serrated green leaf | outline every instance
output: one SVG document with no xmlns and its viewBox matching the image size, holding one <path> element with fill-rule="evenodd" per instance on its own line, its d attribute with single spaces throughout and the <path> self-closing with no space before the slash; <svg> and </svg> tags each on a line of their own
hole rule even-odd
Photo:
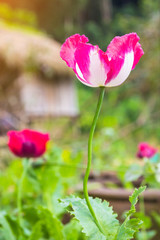
<svg viewBox="0 0 160 240">
<path fill-rule="evenodd" d="M 133 236 L 135 231 L 133 229 L 129 228 L 126 227 L 125 224 L 122 224 L 120 228 L 119 229 L 118 233 L 115 239 L 116 240 L 128 240 L 132 239 Z"/>
<path fill-rule="evenodd" d="M 131 209 L 125 214 L 128 216 L 129 216 L 133 213 L 136 212 L 135 206 L 138 201 L 138 198 L 141 193 L 146 189 L 146 186 L 143 186 L 139 188 L 134 190 L 133 194 L 129 197 L 129 200 L 131 204 Z"/>
<path fill-rule="evenodd" d="M 136 231 L 137 232 L 139 230 L 143 223 L 141 220 L 137 219 L 132 219 L 128 220 L 125 224 L 123 223 L 120 228 L 120 231 L 119 231 L 115 240 L 128 240 L 132 239 Z"/>
<path fill-rule="evenodd" d="M 146 216 L 143 212 L 136 212 L 134 215 L 134 217 L 139 218 L 143 223 L 143 228 L 148 229 L 150 229 L 152 226 L 152 220 L 150 216 Z"/>
<path fill-rule="evenodd" d="M 115 240 L 131 240 L 136 232 L 140 229 L 143 223 L 144 222 L 137 218 L 134 218 L 130 219 L 130 218 L 135 211 L 136 211 L 135 206 L 138 200 L 138 196 L 144 191 L 146 187 L 145 186 L 143 187 L 138 188 L 140 189 L 135 189 L 133 193 L 129 198 L 129 200 L 131 204 L 131 208 L 126 214 L 126 218 L 122 225 L 120 226 L 116 236 Z"/>
<path fill-rule="evenodd" d="M 128 220 L 126 224 L 127 227 L 131 229 L 134 229 L 134 232 L 140 231 L 139 230 L 143 223 L 144 222 L 137 218 L 133 218 L 129 220 Z"/>
<path fill-rule="evenodd" d="M 97 218 L 105 234 L 105 235 L 100 232 L 96 224 L 95 223 L 93 218 L 89 210 L 85 200 L 78 197 L 72 196 L 65 199 L 61 200 L 62 205 L 66 207 L 71 206 L 73 210 L 69 212 L 74 215 L 77 220 L 79 221 L 84 233 L 85 233 L 88 238 L 88 240 L 104 240 L 108 239 L 113 240 L 117 232 L 119 225 L 119 223 L 117 219 L 116 220 L 117 214 L 113 213 L 112 207 L 109 207 L 109 203 L 98 198 L 92 199 L 94 198 L 89 198 L 93 209 L 94 209 Z"/>
</svg>

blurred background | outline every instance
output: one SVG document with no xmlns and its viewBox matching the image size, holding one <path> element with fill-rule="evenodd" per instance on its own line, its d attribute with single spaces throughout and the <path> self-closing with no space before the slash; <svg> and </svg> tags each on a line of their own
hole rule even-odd
<svg viewBox="0 0 160 240">
<path fill-rule="evenodd" d="M 130 192 L 123 195 L 122 187 L 127 188 L 133 188 L 131 181 L 143 176 L 149 186 L 156 188 L 160 187 L 159 176 L 160 167 L 156 165 L 154 173 L 151 164 L 147 165 L 136 158 L 138 142 L 147 142 L 159 150 L 160 144 L 160 103 L 159 99 L 160 87 L 160 0 L 73 0 L 0 0 L 0 203 L 3 209 L 15 214 L 16 204 L 17 184 L 22 171 L 22 162 L 17 160 L 12 161 L 14 157 L 9 151 L 7 145 L 7 131 L 11 129 L 20 130 L 26 128 L 30 128 L 49 133 L 52 140 L 48 147 L 48 151 L 44 158 L 49 162 L 43 168 L 33 167 L 25 180 L 23 191 L 24 203 L 33 206 L 43 203 L 41 193 L 44 193 L 46 201 L 50 201 L 50 195 L 53 203 L 49 202 L 58 217 L 64 210 L 56 203 L 57 199 L 78 190 L 82 191 L 82 186 L 75 185 L 82 181 L 87 159 L 87 141 L 91 123 L 94 113 L 98 96 L 98 89 L 87 87 L 78 81 L 72 71 L 59 56 L 61 45 L 67 37 L 75 33 L 84 34 L 89 38 L 90 43 L 98 45 L 105 51 L 109 43 L 116 36 L 136 31 L 140 38 L 140 42 L 145 53 L 138 64 L 125 83 L 118 87 L 107 88 L 102 109 L 94 137 L 93 148 L 93 162 L 91 178 L 93 180 L 102 172 L 110 170 L 106 178 L 102 175 L 96 186 L 97 190 L 102 182 L 105 187 L 117 189 L 117 195 L 127 198 L 120 208 L 120 200 L 113 205 L 120 215 L 126 208 Z M 160 194 L 153 192 L 151 202 L 147 211 L 155 210 L 154 214 L 160 227 L 160 215 L 155 215 L 159 208 Z M 144 229 L 152 227 L 151 220 L 141 214 L 141 219 L 146 221 Z M 152 239 L 156 232 L 148 232 L 148 238 L 144 238 L 140 235 L 135 239 Z M 127 168 L 137 163 L 131 170 L 126 177 Z M 110 200 L 110 190 L 106 198 Z M 155 239 L 159 240 L 158 233 Z M 138 184 L 142 182 L 143 177 Z"/>
<path fill-rule="evenodd" d="M 122 164 L 129 164 L 134 161 L 138 142 L 145 141 L 157 147 L 159 146 L 160 134 L 160 103 L 159 99 L 160 81 L 160 55 L 159 51 L 160 43 L 160 30 L 159 1 L 141 0 L 66 0 L 0 0 L 0 61 L 1 65 L 0 74 L 0 136 L 1 155 L 6 143 L 6 132 L 10 129 L 34 128 L 39 130 L 48 131 L 56 144 L 74 149 L 82 150 L 86 155 L 86 142 L 95 108 L 95 101 L 98 95 L 98 89 L 90 88 L 83 85 L 77 80 L 73 73 L 59 57 L 60 47 L 67 37 L 75 33 L 86 34 L 92 44 L 97 44 L 105 51 L 107 46 L 114 36 L 136 31 L 140 37 L 140 41 L 145 53 L 136 68 L 122 86 L 113 88 L 107 88 L 101 115 L 98 124 L 94 144 L 94 161 L 101 166 L 112 165 L 116 167 Z"/>
</svg>

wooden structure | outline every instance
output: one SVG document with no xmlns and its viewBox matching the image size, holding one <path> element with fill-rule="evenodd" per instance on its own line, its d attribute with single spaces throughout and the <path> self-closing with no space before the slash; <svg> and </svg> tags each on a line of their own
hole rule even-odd
<svg viewBox="0 0 160 240">
<path fill-rule="evenodd" d="M 73 74 L 71 69 L 67 67 L 60 57 L 60 44 L 41 33 L 35 33 L 23 32 L 18 30 L 8 29 L 4 27 L 0 27 L 0 61 L 1 65 L 0 74 L 0 109 L 15 113 L 26 118 L 43 117 L 66 116 L 73 117 L 77 116 L 78 112 L 76 95 L 73 80 L 72 82 Z"/>
</svg>

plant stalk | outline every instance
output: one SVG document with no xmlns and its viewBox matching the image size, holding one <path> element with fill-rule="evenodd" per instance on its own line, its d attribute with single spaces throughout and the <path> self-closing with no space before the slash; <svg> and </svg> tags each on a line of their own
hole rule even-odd
<svg viewBox="0 0 160 240">
<path fill-rule="evenodd" d="M 21 225 L 21 221 L 22 205 L 22 196 L 23 182 L 27 172 L 28 168 L 30 164 L 30 163 L 29 159 L 25 158 L 23 160 L 23 171 L 20 179 L 18 185 L 18 190 L 17 199 L 18 215 L 18 221 L 19 225 Z"/>
<path fill-rule="evenodd" d="M 104 232 L 100 224 L 92 207 L 89 198 L 87 184 L 90 172 L 91 167 L 92 155 L 92 142 L 95 129 L 99 115 L 101 109 L 104 96 L 105 91 L 105 87 L 100 87 L 100 92 L 98 101 L 97 106 L 93 120 L 90 131 L 88 143 L 88 161 L 85 175 L 83 183 L 83 190 L 86 202 L 89 210 L 97 226 L 102 234 L 104 234 Z"/>
<path fill-rule="evenodd" d="M 145 206 L 144 197 L 145 196 L 141 195 L 139 201 L 140 212 L 145 216 Z M 146 228 L 144 224 L 144 222 L 142 228 L 144 240 L 147 240 L 147 235 Z M 143 186 L 141 187 L 145 186 L 145 179 L 144 179 L 141 184 L 140 186 Z"/>
</svg>

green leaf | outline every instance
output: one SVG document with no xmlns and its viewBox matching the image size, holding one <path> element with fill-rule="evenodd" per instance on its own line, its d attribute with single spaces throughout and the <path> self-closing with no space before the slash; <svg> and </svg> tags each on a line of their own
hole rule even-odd
<svg viewBox="0 0 160 240">
<path fill-rule="evenodd" d="M 145 181 L 150 187 L 155 188 L 155 187 L 158 188 L 160 187 L 159 183 L 157 182 L 156 169 L 156 164 L 153 163 L 149 161 L 146 161 L 145 165 L 144 166 L 144 177 Z"/>
<path fill-rule="evenodd" d="M 129 200 L 131 204 L 131 208 L 126 214 L 129 218 L 132 214 L 132 213 L 136 212 L 135 206 L 138 201 L 138 198 L 141 193 L 146 189 L 146 186 L 142 186 L 144 187 L 141 187 L 137 189 L 135 189 L 133 193 L 129 198 Z"/>
<path fill-rule="evenodd" d="M 49 193 L 52 194 L 55 190 L 57 186 L 59 179 L 59 174 L 54 166 L 45 165 L 45 166 L 40 168 L 36 170 L 36 175 L 39 182 L 41 186 L 43 193 L 45 192 L 46 194 L 46 191 L 49 195 Z"/>
<path fill-rule="evenodd" d="M 88 238 L 88 240 L 104 240 L 108 239 L 113 240 L 117 232 L 119 225 L 119 223 L 117 219 L 116 220 L 117 214 L 113 213 L 112 207 L 109 207 L 109 203 L 98 198 L 92 199 L 94 198 L 89 198 L 93 209 L 94 209 L 97 218 L 105 233 L 105 235 L 102 234 L 95 223 L 93 218 L 89 210 L 85 200 L 78 197 L 73 196 L 60 200 L 63 206 L 66 207 L 71 206 L 73 210 L 73 212 L 71 209 L 70 213 L 74 215 L 76 219 L 80 222 L 80 224 L 82 227 L 82 232 L 84 232 Z"/>
<path fill-rule="evenodd" d="M 39 220 L 38 212 L 37 208 L 32 206 L 27 206 L 29 207 L 24 207 L 23 209 L 24 219 L 28 224 L 28 226 L 32 228 L 35 223 Z"/>
<path fill-rule="evenodd" d="M 41 238 L 42 236 L 43 238 L 43 229 L 42 231 L 43 224 L 43 220 L 42 222 L 41 220 L 37 222 L 33 227 L 31 234 L 29 238 L 29 240 L 40 240 Z"/>
<path fill-rule="evenodd" d="M 136 239 L 139 240 L 144 240 L 142 239 L 148 240 L 152 240 L 156 234 L 156 231 L 155 230 L 151 230 L 149 231 L 142 231 L 137 233 L 136 235 Z"/>
<path fill-rule="evenodd" d="M 63 226 L 59 219 L 58 219 L 55 217 L 53 215 L 47 208 L 39 207 L 39 217 L 43 225 L 43 229 L 45 230 L 44 232 L 55 240 L 64 240 L 63 230 Z M 40 222 L 38 226 L 40 229 Z"/>
<path fill-rule="evenodd" d="M 129 220 L 128 220 L 126 224 L 127 228 L 129 228 L 133 230 L 135 231 L 133 232 L 138 232 L 143 223 L 144 222 L 137 218 L 133 218 Z"/>
<path fill-rule="evenodd" d="M 143 168 L 137 164 L 133 164 L 128 170 L 125 175 L 125 180 L 128 182 L 130 182 L 138 179 L 143 173 Z"/>
<path fill-rule="evenodd" d="M 152 214 L 153 217 L 158 226 L 160 227 L 160 214 L 156 212 L 153 211 Z"/>
<path fill-rule="evenodd" d="M 120 227 L 117 235 L 115 239 L 116 240 L 129 240 L 133 238 L 135 232 L 137 232 L 141 226 L 143 222 L 138 219 L 134 219 L 134 221 L 133 223 L 133 219 L 132 219 L 128 220 L 129 221 L 123 223 Z"/>
<path fill-rule="evenodd" d="M 139 189 L 135 189 L 133 193 L 129 198 L 129 200 L 131 204 L 131 206 L 130 210 L 126 213 L 126 218 L 122 225 L 120 226 L 116 237 L 115 240 L 128 240 L 132 239 L 134 235 L 141 227 L 143 223 L 139 218 L 134 218 L 130 219 L 130 218 L 136 211 L 135 206 L 138 200 L 138 196 L 146 189 L 145 185 L 144 187 L 140 187 Z"/>
<path fill-rule="evenodd" d="M 80 225 L 77 220 L 73 219 L 68 223 L 69 224 L 64 225 L 63 231 L 65 236 L 65 240 L 79 240 L 80 236 L 81 234 L 82 236 L 81 230 L 82 230 Z"/>
<path fill-rule="evenodd" d="M 22 240 L 26 239 L 25 236 L 23 228 L 20 226 L 18 222 L 16 217 L 11 215 L 7 214 L 5 217 L 16 239 L 17 239 L 19 235 L 19 240 L 20 240 L 20 235 L 21 237 L 22 238 L 24 239 Z"/>
<path fill-rule="evenodd" d="M 10 225 L 7 220 L 4 213 L 2 212 L 0 212 L 0 228 L 2 228 L 2 231 L 1 231 L 3 235 L 5 240 L 16 240 L 16 239 L 10 226 Z"/>
<path fill-rule="evenodd" d="M 136 212 L 134 215 L 134 217 L 139 218 L 142 222 L 143 220 L 143 227 L 142 228 L 146 229 L 150 229 L 152 226 L 152 220 L 150 216 L 146 216 L 143 212 Z"/>
<path fill-rule="evenodd" d="M 41 206 L 40 206 L 36 208 L 33 208 L 33 211 L 32 210 L 32 208 L 25 209 L 25 218 L 29 224 L 27 224 L 29 229 L 31 229 L 29 239 L 30 240 L 50 239 L 55 240 L 64 240 L 63 226 L 59 219 L 56 218 L 48 209 Z M 33 219 L 31 219 L 32 215 L 32 212 L 33 212 Z M 32 229 L 31 227 L 32 225 Z"/>
</svg>

